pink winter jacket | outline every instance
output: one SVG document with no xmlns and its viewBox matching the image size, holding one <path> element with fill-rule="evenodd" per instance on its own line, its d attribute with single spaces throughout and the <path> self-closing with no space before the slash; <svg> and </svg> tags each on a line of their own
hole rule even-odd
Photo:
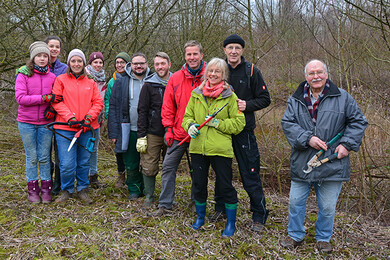
<svg viewBox="0 0 390 260">
<path fill-rule="evenodd" d="M 17 121 L 31 124 L 40 125 L 47 124 L 54 121 L 53 119 L 49 120 L 44 120 L 44 113 L 45 109 L 49 106 L 49 103 L 45 103 L 42 98 L 42 95 L 50 94 L 52 90 L 56 77 L 53 73 L 42 74 L 38 72 L 34 72 L 33 76 L 29 77 L 23 74 L 18 74 L 15 85 L 15 95 L 17 103 L 19 104 Z"/>
</svg>

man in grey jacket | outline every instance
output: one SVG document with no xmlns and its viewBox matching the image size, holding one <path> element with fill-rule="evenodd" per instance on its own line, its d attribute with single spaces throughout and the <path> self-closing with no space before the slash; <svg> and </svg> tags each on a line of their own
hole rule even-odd
<svg viewBox="0 0 390 260">
<path fill-rule="evenodd" d="M 290 164 L 291 183 L 289 205 L 288 237 L 281 241 L 281 245 L 286 248 L 293 248 L 301 245 L 305 236 L 304 219 L 305 221 L 306 201 L 313 185 L 319 206 L 315 238 L 317 242 L 317 249 L 321 252 L 329 252 L 333 250 L 330 241 L 333 230 L 334 217 L 337 200 L 341 190 L 342 182 L 350 180 L 350 165 L 349 154 L 351 150 L 358 152 L 368 122 L 351 95 L 344 90 L 339 88 L 328 79 L 328 73 L 326 65 L 321 60 L 310 60 L 305 67 L 305 81 L 301 83 L 296 91 L 288 100 L 288 105 L 282 120 L 283 131 L 292 148 Z M 334 156 L 333 160 L 312 168 L 307 165 L 311 158 L 322 148 L 325 152 L 320 156 L 320 160 Z M 338 135 L 342 136 L 328 147 L 328 142 Z"/>
<path fill-rule="evenodd" d="M 116 80 L 113 86 L 109 106 L 108 134 L 109 138 L 115 143 L 115 153 L 123 153 L 123 157 L 126 168 L 126 183 L 128 187 L 130 200 L 135 200 L 143 193 L 143 177 L 139 170 L 140 162 L 140 155 L 136 149 L 138 112 L 137 111 L 140 92 L 145 79 L 150 73 L 150 72 L 145 54 L 137 52 L 132 55 L 131 63 L 126 64 L 125 74 Z"/>
</svg>

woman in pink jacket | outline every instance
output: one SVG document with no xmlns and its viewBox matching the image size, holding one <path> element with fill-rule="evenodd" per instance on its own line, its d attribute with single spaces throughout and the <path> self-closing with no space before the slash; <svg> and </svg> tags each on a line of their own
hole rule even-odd
<svg viewBox="0 0 390 260">
<path fill-rule="evenodd" d="M 51 142 L 53 133 L 44 126 L 54 120 L 45 120 L 44 113 L 45 109 L 49 106 L 49 103 L 59 102 L 63 99 L 61 95 L 51 95 L 52 89 L 56 76 L 50 72 L 49 64 L 50 52 L 46 43 L 38 41 L 30 45 L 29 49 L 30 55 L 30 59 L 27 63 L 28 75 L 20 73 L 16 79 L 15 88 L 15 94 L 16 100 L 19 105 L 18 110 L 18 127 L 24 146 L 26 154 L 26 172 L 28 191 L 28 198 L 31 203 L 38 203 L 41 201 L 40 194 L 41 191 L 42 203 L 48 203 L 51 201 L 51 189 L 52 185 L 50 167 L 50 160 Z M 38 179 L 38 163 L 41 182 L 41 188 L 40 190 Z"/>
<path fill-rule="evenodd" d="M 60 162 L 61 186 L 62 192 L 61 196 L 57 198 L 56 203 L 62 203 L 66 201 L 70 198 L 70 194 L 74 193 L 74 184 L 76 178 L 77 182 L 76 188 L 79 198 L 88 204 L 93 203 L 87 192 L 89 184 L 88 176 L 90 168 L 90 159 L 91 153 L 84 148 L 76 144 L 68 151 L 71 141 L 77 132 L 83 131 L 77 139 L 77 143 L 85 147 L 89 139 L 92 137 L 91 128 L 97 129 L 99 125 L 97 118 L 103 108 L 103 100 L 96 84 L 93 80 L 88 78 L 85 70 L 86 62 L 84 53 L 78 49 L 73 49 L 68 56 L 67 62 L 69 67 L 66 73 L 57 77 L 52 92 L 63 96 L 63 102 L 52 105 L 57 112 L 56 122 L 68 123 L 63 125 L 59 124 L 53 125 L 57 132 L 56 137 Z"/>
</svg>

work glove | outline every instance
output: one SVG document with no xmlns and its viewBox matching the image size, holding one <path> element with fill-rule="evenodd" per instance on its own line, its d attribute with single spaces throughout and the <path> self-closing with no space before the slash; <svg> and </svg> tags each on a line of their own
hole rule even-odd
<svg viewBox="0 0 390 260">
<path fill-rule="evenodd" d="M 144 137 L 138 138 L 136 144 L 136 148 L 139 153 L 146 153 L 147 151 L 147 138 L 146 136 Z"/>
<path fill-rule="evenodd" d="M 209 126 L 211 127 L 218 128 L 220 121 L 219 119 L 214 118 L 212 119 L 205 124 Z M 205 121 L 206 120 L 212 116 L 209 115 L 205 117 Z"/>
<path fill-rule="evenodd" d="M 165 145 L 168 145 L 166 146 L 171 147 L 173 145 L 174 135 L 173 128 L 169 127 L 168 127 L 164 130 L 166 130 L 164 137 L 164 141 Z"/>
<path fill-rule="evenodd" d="M 200 126 L 200 125 L 195 123 L 191 123 L 189 126 L 188 133 L 191 137 L 192 138 L 196 138 L 196 136 L 200 135 L 200 133 L 198 129 L 196 128 Z"/>
<path fill-rule="evenodd" d="M 49 120 L 54 118 L 55 117 L 57 113 L 51 105 L 50 105 L 45 109 L 44 114 L 44 116 L 45 120 Z"/>
<path fill-rule="evenodd" d="M 61 95 L 51 94 L 47 94 L 49 95 L 43 95 L 42 98 L 46 103 L 58 103 L 62 101 L 63 101 L 63 96 Z"/>
<path fill-rule="evenodd" d="M 72 118 L 68 120 L 68 125 L 72 128 L 80 128 L 82 123 L 83 123 L 82 121 L 78 121 L 75 117 L 72 117 Z"/>
<path fill-rule="evenodd" d="M 86 115 L 82 121 L 81 122 L 81 128 L 82 128 L 84 133 L 90 130 L 91 130 L 91 125 L 92 119 L 91 121 L 92 116 L 90 115 Z"/>
</svg>

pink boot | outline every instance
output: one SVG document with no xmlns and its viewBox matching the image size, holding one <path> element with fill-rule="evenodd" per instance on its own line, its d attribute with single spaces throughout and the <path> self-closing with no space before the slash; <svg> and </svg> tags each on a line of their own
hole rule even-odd
<svg viewBox="0 0 390 260">
<path fill-rule="evenodd" d="M 52 182 L 51 180 L 47 180 L 47 181 L 42 180 L 41 183 L 41 192 L 42 202 L 45 203 L 50 203 L 52 199 L 51 195 L 52 187 Z"/>
<path fill-rule="evenodd" d="M 27 183 L 28 185 L 28 198 L 30 202 L 35 203 L 39 203 L 40 201 L 40 199 L 39 194 L 40 190 L 38 182 L 38 180 L 34 180 Z"/>
</svg>

